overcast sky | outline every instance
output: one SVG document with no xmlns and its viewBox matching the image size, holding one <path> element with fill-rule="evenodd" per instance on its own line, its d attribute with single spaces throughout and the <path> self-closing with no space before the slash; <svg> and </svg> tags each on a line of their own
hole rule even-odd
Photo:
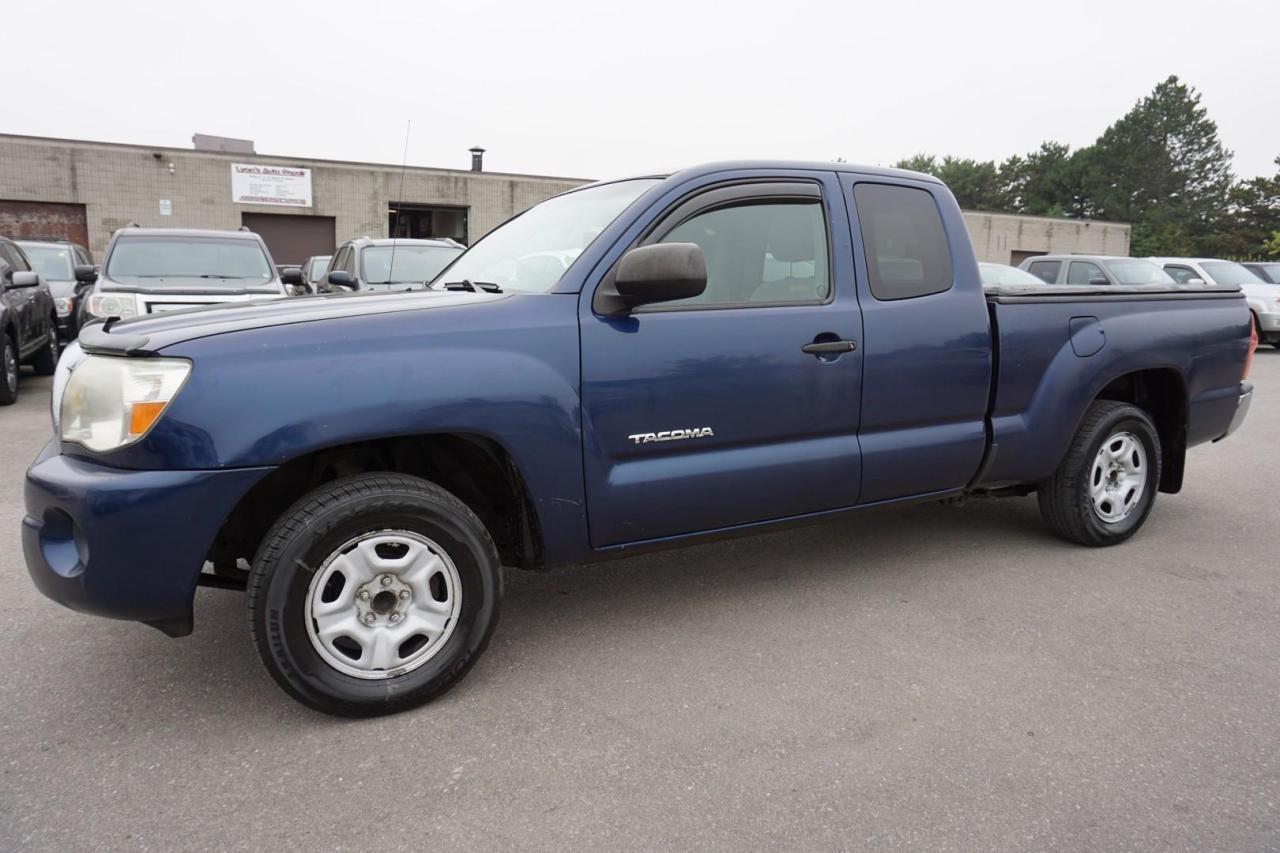
<svg viewBox="0 0 1280 853">
<path fill-rule="evenodd" d="M 467 168 L 470 145 L 488 147 L 487 169 L 588 178 L 668 170 L 701 161 L 750 157 L 802 158 L 886 165 L 918 151 L 996 160 L 1033 149 L 1046 138 L 1085 146 L 1171 72 L 1199 90 L 1241 177 L 1274 173 L 1280 142 L 1280 6 L 1277 0 L 1017 2 L 739 0 L 735 2 L 489 2 L 274 2 L 144 3 L 62 0 L 6 3 L 4 54 L 10 83 L 0 131 L 189 148 L 194 131 L 254 139 L 258 153 L 400 163 L 407 120 L 412 122 L 407 161 L 413 165 Z"/>
</svg>

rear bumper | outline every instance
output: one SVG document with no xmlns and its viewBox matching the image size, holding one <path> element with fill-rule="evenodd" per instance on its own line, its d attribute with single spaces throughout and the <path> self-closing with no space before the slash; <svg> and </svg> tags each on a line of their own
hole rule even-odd
<svg viewBox="0 0 1280 853">
<path fill-rule="evenodd" d="M 1252 382 L 1243 382 L 1237 399 L 1235 411 L 1225 433 L 1215 440 L 1219 441 L 1228 437 L 1238 429 L 1244 421 L 1251 405 L 1253 389 Z"/>
<path fill-rule="evenodd" d="M 149 623 L 176 637 L 190 632 L 192 602 L 197 579 L 209 549 L 222 524 L 237 502 L 270 468 L 236 469 L 220 471 L 133 471 L 112 468 L 58 454 L 52 441 L 27 471 L 22 539 L 27 568 L 38 590 L 53 600 L 78 612 Z"/>
</svg>

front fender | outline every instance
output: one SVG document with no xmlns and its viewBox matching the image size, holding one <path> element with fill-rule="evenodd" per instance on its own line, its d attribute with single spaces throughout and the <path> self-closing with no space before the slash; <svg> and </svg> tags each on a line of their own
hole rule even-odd
<svg viewBox="0 0 1280 853">
<path fill-rule="evenodd" d="M 174 344 L 161 353 L 192 360 L 192 375 L 151 434 L 137 444 L 111 455 L 109 465 L 145 469 L 216 469 L 279 465 L 322 449 L 385 438 L 425 434 L 464 433 L 487 437 L 508 451 L 534 497 L 542 530 L 569 543 L 585 537 L 578 382 L 579 358 L 575 296 L 541 294 L 456 308 L 371 315 L 251 329 Z"/>
</svg>

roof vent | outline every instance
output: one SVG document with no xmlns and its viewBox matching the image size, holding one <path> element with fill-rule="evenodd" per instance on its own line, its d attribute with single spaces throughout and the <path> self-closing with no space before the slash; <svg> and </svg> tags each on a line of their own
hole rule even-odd
<svg viewBox="0 0 1280 853">
<path fill-rule="evenodd" d="M 256 154 L 253 140 L 239 139 L 196 133 L 192 138 L 194 150 L 243 154 Z"/>
<path fill-rule="evenodd" d="M 475 172 L 479 172 L 483 171 L 483 156 L 486 149 L 478 146 L 474 146 L 468 150 L 471 154 L 471 171 Z"/>
</svg>

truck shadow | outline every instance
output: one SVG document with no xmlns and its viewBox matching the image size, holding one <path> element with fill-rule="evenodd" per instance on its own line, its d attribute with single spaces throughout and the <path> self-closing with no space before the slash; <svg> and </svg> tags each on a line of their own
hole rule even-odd
<svg viewBox="0 0 1280 853">
<path fill-rule="evenodd" d="M 810 526 L 547 572 L 507 571 L 502 620 L 487 654 L 463 683 L 431 706 L 437 716 L 450 705 L 487 695 L 481 702 L 508 702 L 532 671 L 545 680 L 558 670 L 568 647 L 576 654 L 596 655 L 615 638 L 621 640 L 660 613 L 678 636 L 684 623 L 694 635 L 708 621 L 738 619 L 741 612 L 776 609 L 781 588 L 790 599 L 845 597 L 854 603 L 868 588 L 929 582 L 934 572 L 955 571 L 956 554 L 973 553 L 963 564 L 965 572 L 982 573 L 992 564 L 983 554 L 991 543 L 1044 556 L 1047 549 L 1075 547 L 1054 540 L 1041 528 L 1034 498 L 976 501 L 959 508 L 933 503 L 853 515 Z M 262 669 L 249 635 L 243 594 L 203 589 L 197 595 L 194 635 L 175 641 L 137 625 L 93 621 L 109 635 L 95 641 L 102 647 L 129 648 L 129 654 L 104 656 L 99 667 L 77 674 L 83 700 L 128 706 L 128 718 L 142 727 L 192 717 L 216 722 L 219 727 L 343 723 L 302 708 L 283 694 Z"/>
</svg>

